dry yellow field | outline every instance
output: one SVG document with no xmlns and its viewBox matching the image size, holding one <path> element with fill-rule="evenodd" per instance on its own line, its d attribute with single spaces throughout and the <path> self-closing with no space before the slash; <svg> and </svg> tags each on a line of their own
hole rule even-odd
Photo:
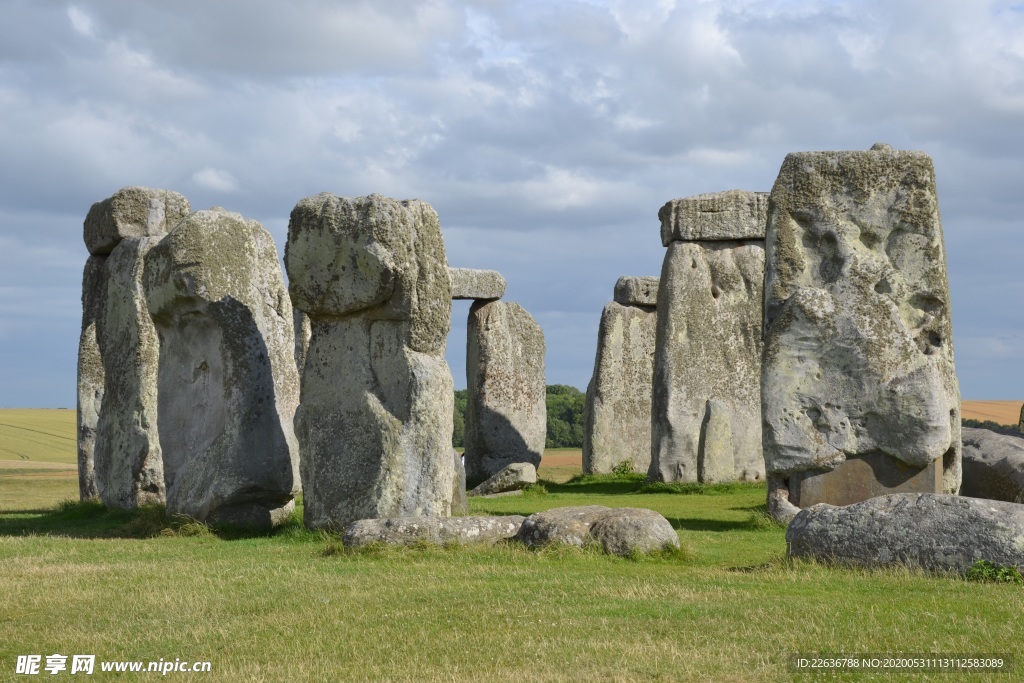
<svg viewBox="0 0 1024 683">
<path fill-rule="evenodd" d="M 0 409 L 0 461 L 12 462 L 21 467 L 28 465 L 36 466 L 45 463 L 56 463 L 72 465 L 77 464 L 76 437 L 76 411 L 64 409 Z"/>
<path fill-rule="evenodd" d="M 962 418 L 967 419 L 973 419 L 983 421 L 988 420 L 1005 425 L 1018 425 L 1023 402 L 1019 400 L 1009 401 L 964 401 L 962 403 Z"/>
</svg>

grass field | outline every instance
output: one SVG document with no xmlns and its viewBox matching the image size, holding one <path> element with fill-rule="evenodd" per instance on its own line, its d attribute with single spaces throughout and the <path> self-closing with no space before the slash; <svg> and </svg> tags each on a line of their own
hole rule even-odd
<svg viewBox="0 0 1024 683">
<path fill-rule="evenodd" d="M 626 560 L 586 551 L 557 549 L 535 552 L 516 547 L 344 551 L 336 538 L 303 530 L 299 517 L 271 536 L 217 535 L 199 524 L 165 523 L 158 511 L 114 512 L 83 504 L 42 511 L 46 478 L 11 468 L 0 472 L 0 480 L 18 480 L 1 494 L 0 529 L 0 680 L 33 680 L 13 673 L 17 654 L 96 654 L 99 661 L 211 661 L 212 674 L 170 674 L 170 678 L 227 681 L 868 681 L 1007 681 L 1019 679 L 1024 660 L 1013 674 L 804 675 L 787 672 L 786 657 L 795 653 L 948 654 L 1008 653 L 1023 657 L 1024 587 L 902 572 L 849 570 L 785 560 L 784 530 L 763 520 L 764 488 L 747 484 L 689 494 L 641 493 L 641 478 L 584 478 L 554 483 L 541 467 L 547 494 L 471 501 L 474 513 L 525 514 L 551 507 L 588 504 L 649 507 L 662 512 L 677 529 L 686 552 L 674 557 Z M 97 673 L 89 680 L 152 680 L 154 674 Z M 70 476 L 68 492 L 78 490 Z"/>
</svg>

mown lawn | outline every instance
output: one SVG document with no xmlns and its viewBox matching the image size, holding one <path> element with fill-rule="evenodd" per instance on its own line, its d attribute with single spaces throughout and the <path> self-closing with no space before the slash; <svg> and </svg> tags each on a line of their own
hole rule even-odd
<svg viewBox="0 0 1024 683">
<path fill-rule="evenodd" d="M 820 680 L 820 676 L 790 674 L 785 665 L 787 654 L 815 652 L 880 653 L 1019 653 L 1024 588 L 896 571 L 855 571 L 784 560 L 784 532 L 760 516 L 764 488 L 742 485 L 698 493 L 637 493 L 644 483 L 633 477 L 544 484 L 549 493 L 471 501 L 475 513 L 522 514 L 560 505 L 595 504 L 650 507 L 661 511 L 676 527 L 688 553 L 672 558 L 625 560 L 577 550 L 528 551 L 514 546 L 485 549 L 447 548 L 346 552 L 335 538 L 305 531 L 298 520 L 268 537 L 218 536 L 196 523 L 167 525 L 156 513 L 108 512 L 95 505 L 66 505 L 62 510 L 0 512 L 0 634 L 0 680 L 13 680 L 17 654 L 96 654 L 99 659 L 211 661 L 210 681 L 666 681 L 689 680 L 740 681 Z M 960 680 L 953 674 L 850 675 L 828 680 Z M 95 673 L 93 680 L 133 680 L 131 673 Z M 969 680 L 1014 680 L 1015 675 L 986 674 Z"/>
</svg>

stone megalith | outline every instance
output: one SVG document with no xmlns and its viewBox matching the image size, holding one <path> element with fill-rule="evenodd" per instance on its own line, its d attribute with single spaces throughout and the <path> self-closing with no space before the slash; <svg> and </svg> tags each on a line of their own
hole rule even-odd
<svg viewBox="0 0 1024 683">
<path fill-rule="evenodd" d="M 82 296 L 82 322 L 78 353 L 77 380 L 77 448 L 80 499 L 85 500 L 99 497 L 95 478 L 94 459 L 96 432 L 105 387 L 103 361 L 97 337 L 98 320 L 106 311 L 107 274 L 105 256 L 89 256 L 84 269 Z"/>
<path fill-rule="evenodd" d="M 766 252 L 765 327 L 762 386 L 764 452 L 769 482 L 769 508 L 778 518 L 789 518 L 800 508 L 819 503 L 846 505 L 874 496 L 895 492 L 956 493 L 961 479 L 960 395 L 954 366 L 949 293 L 933 166 L 928 155 L 877 145 L 868 151 L 794 153 L 787 155 L 771 194 Z"/>
<path fill-rule="evenodd" d="M 494 300 L 499 299 L 504 295 L 506 288 L 506 280 L 501 274 L 493 270 L 487 270 L 463 268 L 449 268 L 448 270 L 452 285 L 452 299 L 482 300 Z"/>
<path fill-rule="evenodd" d="M 227 211 L 217 209 L 192 213 L 145 256 L 145 289 L 160 343 L 158 377 L 159 435 L 163 455 L 168 512 L 211 522 L 266 529 L 283 521 L 291 513 L 299 486 L 298 450 L 292 424 L 299 397 L 295 360 L 292 310 L 272 237 L 259 223 Z"/>
<path fill-rule="evenodd" d="M 107 281 L 105 311 L 97 324 L 99 346 L 102 351 L 105 385 L 96 431 L 94 465 L 98 495 L 106 506 L 130 509 L 146 504 L 165 502 L 164 476 L 157 416 L 157 377 L 159 358 L 159 342 L 146 300 L 143 280 L 145 255 L 161 240 L 161 236 L 128 237 L 121 240 L 106 259 Z"/>
<path fill-rule="evenodd" d="M 655 277 L 621 277 L 615 285 L 614 300 L 605 306 L 600 323 L 594 370 L 587 388 L 583 448 L 583 471 L 588 474 L 609 472 L 622 461 L 631 460 L 635 471 L 646 473 L 650 465 L 651 445 L 651 394 L 657 317 L 656 306 L 659 279 Z"/>
<path fill-rule="evenodd" d="M 294 355 L 300 378 L 304 367 L 307 354 L 312 333 L 312 322 L 309 316 L 304 313 L 297 308 L 293 308 L 293 323 L 295 339 Z"/>
<path fill-rule="evenodd" d="M 660 481 L 707 482 L 763 479 L 764 463 L 761 451 L 760 388 L 764 262 L 764 230 L 767 214 L 767 193 L 733 190 L 670 201 L 659 211 L 663 244 L 667 247 L 657 299 L 657 325 L 653 369 L 651 455 L 648 477 Z"/>
<path fill-rule="evenodd" d="M 465 463 L 467 480 L 474 484 L 493 475 L 512 463 L 529 463 L 539 468 L 546 438 L 545 340 L 542 329 L 527 311 L 515 302 L 478 300 L 470 308 L 467 336 L 467 382 L 468 396 L 465 423 Z"/>
<path fill-rule="evenodd" d="M 142 254 L 191 211 L 187 198 L 173 191 L 140 187 L 124 187 L 107 199 L 92 204 L 83 224 L 83 238 L 90 255 L 83 280 L 83 322 L 79 350 L 78 389 L 78 445 L 80 492 L 82 499 L 100 497 L 108 506 L 133 507 L 144 502 L 163 502 L 162 470 L 155 420 L 155 338 L 141 287 Z"/>
<path fill-rule="evenodd" d="M 310 528 L 341 528 L 358 519 L 415 516 L 447 516 L 451 512 L 455 472 L 452 448 L 454 386 L 444 354 L 451 313 L 451 284 L 438 216 L 428 203 L 417 200 L 399 201 L 377 195 L 350 199 L 326 193 L 302 199 L 291 212 L 285 260 L 293 304 L 312 318 L 312 335 L 302 379 L 302 400 L 294 421 L 302 452 L 305 522 Z"/>
</svg>

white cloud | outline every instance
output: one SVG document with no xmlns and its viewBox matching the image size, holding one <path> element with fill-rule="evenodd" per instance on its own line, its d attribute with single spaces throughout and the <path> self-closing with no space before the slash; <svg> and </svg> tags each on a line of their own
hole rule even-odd
<svg viewBox="0 0 1024 683">
<path fill-rule="evenodd" d="M 238 190 L 238 184 L 236 179 L 226 170 L 210 167 L 206 167 L 192 174 L 191 179 L 197 185 L 203 188 L 217 192 L 226 193 L 234 192 Z"/>
<path fill-rule="evenodd" d="M 83 36 L 91 38 L 95 36 L 95 30 L 94 23 L 91 17 L 77 6 L 70 6 L 67 11 L 68 17 L 75 32 Z"/>
</svg>

